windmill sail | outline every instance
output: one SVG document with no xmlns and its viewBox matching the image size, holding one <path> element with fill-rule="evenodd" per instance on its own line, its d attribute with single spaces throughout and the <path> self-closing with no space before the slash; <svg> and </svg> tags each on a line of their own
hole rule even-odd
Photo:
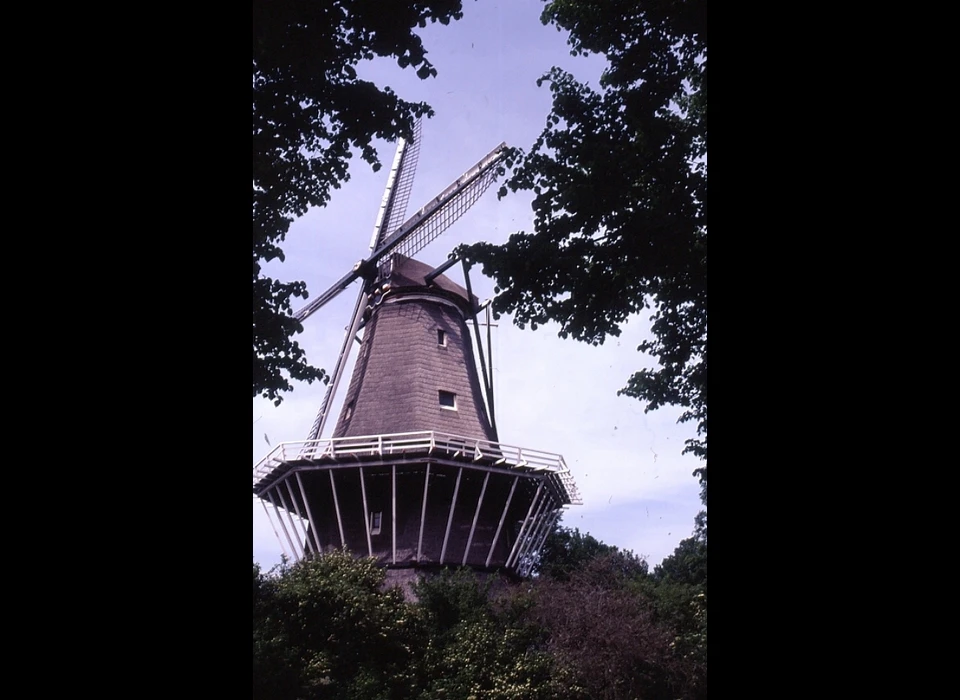
<svg viewBox="0 0 960 700">
<path fill-rule="evenodd" d="M 496 179 L 497 170 L 493 167 L 502 157 L 507 144 L 502 143 L 421 209 L 397 231 L 393 232 L 380 248 L 385 253 L 399 254 L 409 258 L 413 256 L 436 238 L 460 218 L 484 193 Z M 381 264 L 381 275 L 385 265 Z"/>
<path fill-rule="evenodd" d="M 481 160 L 388 236 L 384 242 L 367 258 L 359 263 L 326 291 L 295 313 L 295 318 L 302 321 L 337 296 L 361 276 L 369 275 L 373 266 L 378 264 L 382 258 L 396 252 L 410 258 L 442 233 L 465 213 L 495 180 L 497 172 L 494 166 L 500 161 L 507 146 L 502 143 Z"/>
<path fill-rule="evenodd" d="M 376 245 L 371 246 L 371 250 L 375 250 L 387 235 L 393 232 L 404 221 L 418 161 L 421 142 L 421 120 L 418 119 L 415 125 L 412 140 L 406 142 L 395 183 L 390 196 L 390 202 L 386 211 L 386 225 L 381 227 Z"/>
<path fill-rule="evenodd" d="M 380 246 L 386 233 L 392 230 L 392 222 L 402 220 L 407 206 L 418 159 L 421 130 L 421 123 L 419 118 L 415 125 L 412 143 L 400 138 L 394 160 L 374 227 L 370 245 L 371 252 Z M 347 325 L 340 353 L 336 362 L 326 391 L 308 436 L 308 440 L 316 440 L 321 434 L 328 414 L 328 410 L 338 387 L 349 353 L 353 338 L 359 329 L 365 307 L 369 299 L 369 291 L 365 285 L 358 293 L 350 323 Z M 311 311 L 298 320 L 303 320 Z"/>
</svg>

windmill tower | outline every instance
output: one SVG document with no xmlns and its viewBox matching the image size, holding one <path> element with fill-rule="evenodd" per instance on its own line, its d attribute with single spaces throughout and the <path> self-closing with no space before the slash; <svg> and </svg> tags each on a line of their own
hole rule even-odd
<svg viewBox="0 0 960 700">
<path fill-rule="evenodd" d="M 253 468 L 253 492 L 262 502 L 283 549 L 294 561 L 344 547 L 360 556 L 371 556 L 390 569 L 411 569 L 455 565 L 527 576 L 549 531 L 565 506 L 581 503 L 577 489 L 561 455 L 500 443 L 496 429 L 491 374 L 482 347 L 477 316 L 481 308 L 471 290 L 468 268 L 464 265 L 465 288 L 443 274 L 456 260 L 433 269 L 411 257 L 453 224 L 483 193 L 493 181 L 506 144 L 501 144 L 402 224 L 419 150 L 419 122 L 412 143 L 400 142 L 374 228 L 369 255 L 296 315 L 301 322 L 359 279 L 361 287 L 328 388 L 307 441 L 280 444 Z M 356 340 L 361 347 L 332 438 L 321 437 L 349 352 Z"/>
</svg>

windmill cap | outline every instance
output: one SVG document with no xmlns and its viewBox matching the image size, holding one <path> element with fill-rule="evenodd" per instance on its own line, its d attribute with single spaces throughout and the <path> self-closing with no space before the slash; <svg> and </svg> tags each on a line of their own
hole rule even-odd
<svg viewBox="0 0 960 700">
<path fill-rule="evenodd" d="M 475 295 L 471 295 L 461 286 L 443 274 L 436 276 L 428 286 L 425 277 L 435 269 L 428 265 L 408 257 L 398 254 L 394 256 L 389 282 L 392 291 L 409 290 L 440 290 L 446 293 L 445 296 L 452 296 L 468 313 L 479 305 L 479 299 Z"/>
</svg>

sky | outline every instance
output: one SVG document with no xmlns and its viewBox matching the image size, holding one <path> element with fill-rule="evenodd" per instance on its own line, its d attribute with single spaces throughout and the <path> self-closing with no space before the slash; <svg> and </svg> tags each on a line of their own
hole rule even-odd
<svg viewBox="0 0 960 700">
<path fill-rule="evenodd" d="M 558 337 L 556 324 L 522 330 L 504 315 L 493 329 L 494 396 L 501 443 L 562 454 L 579 488 L 584 505 L 569 507 L 560 523 L 644 557 L 652 568 L 691 534 L 700 508 L 699 481 L 691 474 L 701 462 L 682 452 L 685 440 L 695 436 L 695 425 L 675 423 L 681 410 L 668 407 L 646 414 L 640 400 L 616 395 L 634 372 L 656 363 L 637 351 L 637 346 L 649 336 L 649 312 L 629 319 L 618 336 L 597 347 Z M 551 105 L 548 85 L 538 88 L 535 81 L 556 64 L 596 87 L 604 66 L 603 57 L 575 58 L 570 56 L 565 34 L 540 24 L 541 0 L 464 1 L 464 18 L 447 26 L 429 25 L 420 35 L 439 76 L 425 81 L 387 61 L 357 67 L 360 77 L 391 88 L 406 100 L 428 102 L 437 114 L 423 123 L 418 167 L 407 212 L 410 216 L 501 142 L 528 150 L 542 130 Z M 365 257 L 396 144 L 380 142 L 377 150 L 384 167 L 377 174 L 356 155 L 351 163 L 350 176 L 324 208 L 312 210 L 292 224 L 283 247 L 287 260 L 266 265 L 266 274 L 283 281 L 304 280 L 313 299 Z M 440 265 L 456 245 L 481 241 L 501 243 L 517 230 L 533 231 L 530 193 L 511 194 L 498 201 L 495 184 L 459 221 L 415 257 L 425 263 Z M 305 440 L 327 387 L 296 382 L 279 407 L 260 397 L 253 401 L 252 466 L 281 442 Z M 355 285 L 312 315 L 297 338 L 311 364 L 332 371 L 358 290 Z M 266 569 L 280 561 L 282 549 L 258 499 L 253 498 L 253 558 Z M 330 437 L 352 372 L 353 351 L 323 436 Z M 493 296 L 493 282 L 474 269 L 470 277 L 474 292 L 483 301 Z M 463 285 L 459 265 L 446 274 Z"/>
</svg>

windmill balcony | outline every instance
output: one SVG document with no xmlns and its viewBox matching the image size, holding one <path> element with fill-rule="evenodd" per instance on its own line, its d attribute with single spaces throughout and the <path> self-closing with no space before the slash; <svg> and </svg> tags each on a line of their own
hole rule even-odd
<svg viewBox="0 0 960 700">
<path fill-rule="evenodd" d="M 360 556 L 373 556 L 389 568 L 465 565 L 480 570 L 503 570 L 522 576 L 527 576 L 548 533 L 565 506 L 582 502 L 562 455 L 434 431 L 418 432 L 344 437 L 281 443 L 253 468 L 253 492 L 261 500 L 287 555 L 295 560 L 344 547 Z"/>
</svg>

